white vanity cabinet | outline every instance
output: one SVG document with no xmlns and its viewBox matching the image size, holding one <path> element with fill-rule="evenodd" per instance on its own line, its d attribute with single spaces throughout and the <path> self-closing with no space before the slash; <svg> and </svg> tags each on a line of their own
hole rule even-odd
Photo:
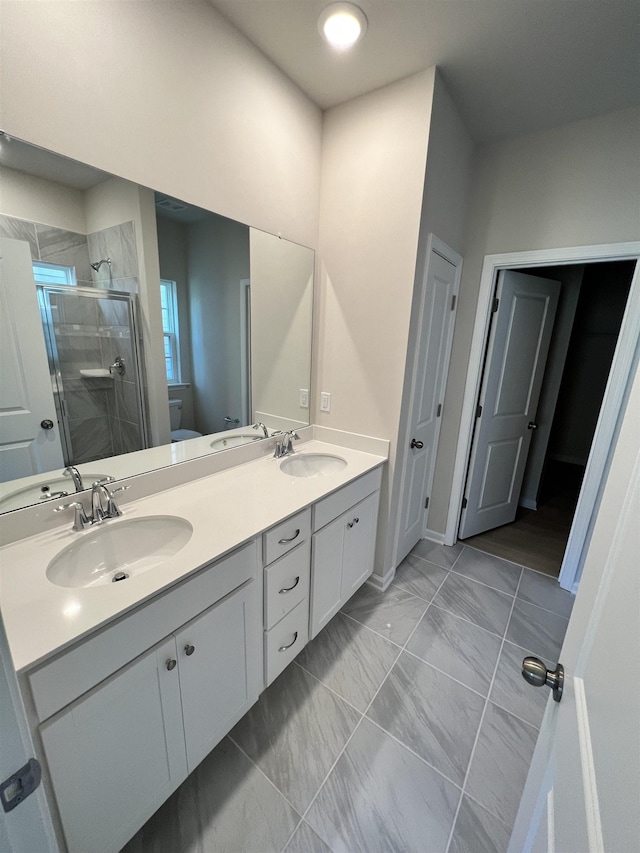
<svg viewBox="0 0 640 853">
<path fill-rule="evenodd" d="M 227 586 L 241 580 L 241 584 L 155 645 L 101 681 L 41 724 L 40 734 L 68 850 L 80 853 L 119 850 L 256 701 L 262 686 L 262 649 L 260 623 L 261 586 L 255 541 L 208 568 L 102 634 L 71 651 L 71 661 L 57 660 L 42 669 L 31 685 L 37 707 L 39 693 L 47 679 L 59 677 L 67 665 L 68 690 L 72 696 L 79 690 L 71 673 L 74 664 L 83 670 L 102 667 L 105 644 L 114 643 L 114 661 L 119 655 L 117 636 L 133 627 L 140 644 L 167 604 L 182 615 L 206 602 L 203 591 Z"/>
<path fill-rule="evenodd" d="M 376 469 L 317 503 L 314 508 L 312 547 L 311 607 L 310 614 L 310 639 L 314 638 L 320 631 L 373 572 L 381 470 Z"/>
</svg>

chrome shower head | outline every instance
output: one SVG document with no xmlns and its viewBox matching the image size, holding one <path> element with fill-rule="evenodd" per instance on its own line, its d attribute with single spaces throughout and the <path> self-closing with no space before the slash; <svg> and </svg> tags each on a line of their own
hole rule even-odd
<svg viewBox="0 0 640 853">
<path fill-rule="evenodd" d="M 96 271 L 98 271 L 102 265 L 106 263 L 111 268 L 111 258 L 106 258 L 96 262 L 90 263 L 90 266 Z"/>
</svg>

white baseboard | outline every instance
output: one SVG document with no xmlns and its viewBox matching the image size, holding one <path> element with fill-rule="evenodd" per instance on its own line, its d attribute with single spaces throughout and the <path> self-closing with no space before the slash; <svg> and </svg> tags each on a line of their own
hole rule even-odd
<svg viewBox="0 0 640 853">
<path fill-rule="evenodd" d="M 519 506 L 529 509 L 533 510 L 537 510 L 537 502 L 535 499 L 527 498 L 521 498 L 519 502 Z"/>
<path fill-rule="evenodd" d="M 374 573 L 367 579 L 366 583 L 376 589 L 377 591 L 384 592 L 389 588 L 395 576 L 395 568 L 390 568 L 383 577 L 375 573 Z"/>
<path fill-rule="evenodd" d="M 429 540 L 438 544 L 447 544 L 445 540 L 445 534 L 428 529 L 426 529 L 422 538 Z"/>
</svg>

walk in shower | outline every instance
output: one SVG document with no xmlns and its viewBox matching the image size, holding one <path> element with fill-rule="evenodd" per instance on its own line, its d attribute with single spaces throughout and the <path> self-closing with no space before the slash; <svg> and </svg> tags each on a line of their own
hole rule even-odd
<svg viewBox="0 0 640 853">
<path fill-rule="evenodd" d="M 38 299 L 44 331 L 55 403 L 59 422 L 65 465 L 75 465 L 148 448 L 146 417 L 142 381 L 142 355 L 139 336 L 137 297 L 128 293 L 70 286 L 37 285 Z"/>
</svg>

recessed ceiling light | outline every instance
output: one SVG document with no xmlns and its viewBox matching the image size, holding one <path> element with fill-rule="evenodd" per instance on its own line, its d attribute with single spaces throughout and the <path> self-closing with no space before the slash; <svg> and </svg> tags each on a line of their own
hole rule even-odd
<svg viewBox="0 0 640 853">
<path fill-rule="evenodd" d="M 363 11 L 357 6 L 348 2 L 336 2 L 325 8 L 319 17 L 318 26 L 321 33 L 330 45 L 339 50 L 345 50 L 354 45 L 365 33 L 367 26 L 367 19 Z"/>
</svg>

